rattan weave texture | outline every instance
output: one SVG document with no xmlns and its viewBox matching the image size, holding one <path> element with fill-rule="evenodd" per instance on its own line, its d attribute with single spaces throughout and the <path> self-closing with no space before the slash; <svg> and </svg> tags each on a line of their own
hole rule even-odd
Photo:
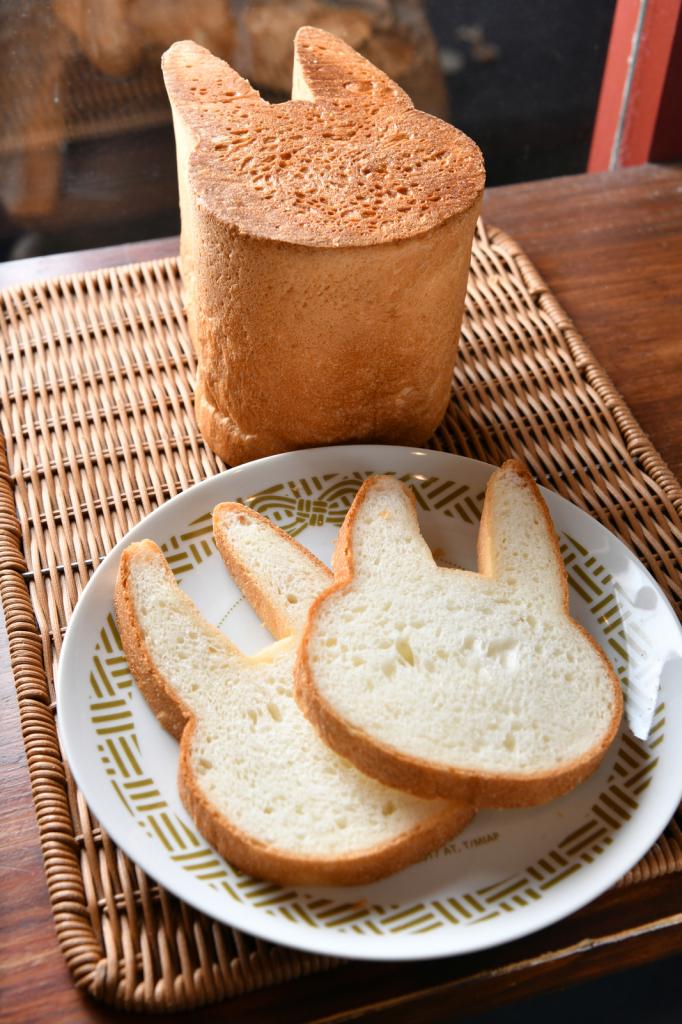
<svg viewBox="0 0 682 1024">
<path fill-rule="evenodd" d="M 175 899 L 145 876 L 103 833 L 75 787 L 60 752 L 54 717 L 54 671 L 70 613 L 97 562 L 132 525 L 163 501 L 224 467 L 199 438 L 192 410 L 193 355 L 187 335 L 177 260 L 166 260 L 22 286 L 0 296 L 1 365 L 0 388 L 0 586 L 50 894 L 60 941 L 77 985 L 117 1006 L 156 1010 L 188 1008 L 328 967 L 333 961 L 279 948 L 215 923 Z M 450 408 L 431 445 L 497 464 L 514 453 L 527 463 L 539 481 L 566 496 L 618 534 L 647 565 L 680 612 L 682 605 L 680 566 L 682 491 L 527 258 L 506 235 L 480 225 L 475 240 L 462 341 Z M 654 848 L 621 884 L 631 884 L 682 869 L 682 829 L 674 820 Z"/>
</svg>

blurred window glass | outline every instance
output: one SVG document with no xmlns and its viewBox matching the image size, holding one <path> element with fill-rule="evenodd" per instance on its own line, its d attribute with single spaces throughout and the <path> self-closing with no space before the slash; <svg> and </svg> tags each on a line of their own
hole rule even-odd
<svg viewBox="0 0 682 1024">
<path fill-rule="evenodd" d="M 313 24 L 341 36 L 400 83 L 420 108 L 454 122 L 478 142 L 484 153 L 491 185 L 585 170 L 615 0 L 515 0 L 514 4 L 491 0 L 0 0 L 0 90 L 0 260 L 175 234 L 179 229 L 172 126 L 159 66 L 161 52 L 176 39 L 191 38 L 230 62 L 272 101 L 287 99 L 290 87 L 293 37 L 299 25 Z"/>
</svg>

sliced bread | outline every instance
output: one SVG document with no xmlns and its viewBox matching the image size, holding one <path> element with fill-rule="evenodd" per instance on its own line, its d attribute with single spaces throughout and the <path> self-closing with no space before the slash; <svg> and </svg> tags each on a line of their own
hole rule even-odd
<svg viewBox="0 0 682 1024">
<path fill-rule="evenodd" d="M 206 622 L 190 599 L 178 586 L 159 548 L 150 541 L 131 545 L 122 555 L 115 594 L 116 617 L 131 671 L 160 722 L 181 742 L 178 785 L 182 800 L 205 838 L 233 864 L 252 874 L 284 884 L 356 884 L 373 880 L 418 860 L 462 829 L 473 815 L 469 807 L 440 800 L 425 800 L 390 789 L 359 772 L 321 740 L 297 705 L 293 695 L 293 669 L 298 639 L 310 602 L 332 582 L 329 571 L 298 544 L 252 510 L 228 503 L 214 510 L 214 532 L 218 546 L 250 602 L 280 640 L 253 656 L 245 656 L 217 629 Z"/>
<path fill-rule="evenodd" d="M 411 491 L 391 477 L 370 478 L 360 490 L 342 528 L 333 560 L 337 583 L 314 602 L 297 663 L 297 698 L 322 737 L 337 751 L 375 778 L 419 795 L 459 798 L 480 807 L 511 807 L 543 803 L 571 789 L 596 768 L 617 731 L 622 712 L 621 687 L 603 651 L 569 614 L 566 574 L 547 507 L 528 473 L 517 462 L 508 462 L 493 474 L 488 484 L 478 542 L 478 573 L 438 567 L 420 532 Z"/>
</svg>

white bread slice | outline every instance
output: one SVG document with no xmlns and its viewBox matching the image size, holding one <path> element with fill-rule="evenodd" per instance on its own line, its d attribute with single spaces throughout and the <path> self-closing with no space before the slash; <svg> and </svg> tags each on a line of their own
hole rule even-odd
<svg viewBox="0 0 682 1024">
<path fill-rule="evenodd" d="M 293 694 L 293 668 L 299 630 L 312 599 L 330 584 L 330 572 L 297 543 L 255 513 L 240 506 L 221 505 L 214 512 L 214 531 L 219 546 L 250 600 L 275 632 L 286 637 L 252 657 L 245 656 L 218 630 L 206 622 L 187 595 L 177 585 L 161 552 L 150 540 L 131 545 L 122 555 L 115 595 L 116 617 L 131 671 L 160 722 L 181 741 L 178 785 L 182 800 L 205 838 L 233 864 L 252 874 L 284 884 L 359 884 L 387 875 L 423 857 L 467 825 L 473 812 L 463 805 L 417 798 L 388 788 L 362 774 L 323 743 L 296 704 Z"/>
<path fill-rule="evenodd" d="M 483 159 L 477 145 L 452 126 L 415 109 L 408 96 L 389 78 L 335 36 L 305 26 L 296 35 L 292 101 L 269 105 L 237 72 L 193 41 L 176 42 L 164 55 L 162 65 L 175 128 L 182 226 L 181 257 L 191 335 L 198 357 L 196 413 L 206 443 L 231 464 L 285 450 L 366 438 L 409 444 L 424 442 L 440 421 L 448 401 L 464 303 L 472 239 L 484 185 Z"/>
<path fill-rule="evenodd" d="M 297 698 L 326 741 L 369 775 L 413 793 L 463 799 L 479 807 L 513 807 L 543 803 L 573 788 L 596 768 L 617 731 L 622 713 L 621 687 L 606 657 L 587 633 L 569 616 L 567 578 L 548 510 L 534 482 L 518 463 L 509 461 L 493 474 L 488 484 L 478 542 L 479 573 L 438 567 L 420 533 L 412 493 L 392 477 L 371 478 L 361 488 L 341 530 L 334 558 L 336 585 L 313 603 L 297 666 Z"/>
</svg>

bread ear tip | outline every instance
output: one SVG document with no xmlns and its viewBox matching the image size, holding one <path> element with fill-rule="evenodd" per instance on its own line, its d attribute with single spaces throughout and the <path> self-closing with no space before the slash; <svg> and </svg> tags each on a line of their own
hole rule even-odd
<svg viewBox="0 0 682 1024">
<path fill-rule="evenodd" d="M 490 479 L 490 481 L 499 476 L 516 476 L 521 482 L 534 484 L 533 479 L 525 465 L 517 458 L 513 457 L 504 461 L 500 467 L 495 470 Z"/>
<path fill-rule="evenodd" d="M 312 37 L 335 38 L 323 29 L 320 29 L 310 25 L 303 25 L 298 28 L 295 34 L 294 41 L 294 46 L 305 42 Z"/>
<path fill-rule="evenodd" d="M 395 487 L 397 483 L 401 487 L 401 482 L 397 480 L 394 476 L 390 476 L 385 474 L 376 474 L 369 477 L 365 480 L 356 497 L 362 495 L 363 497 L 374 491 L 381 492 Z"/>
<path fill-rule="evenodd" d="M 511 457 L 503 462 L 498 471 L 513 472 L 524 474 L 526 473 L 525 467 L 517 457 Z"/>
<path fill-rule="evenodd" d="M 246 522 L 246 517 L 243 513 L 247 513 L 248 509 L 243 503 L 226 501 L 228 502 L 222 502 L 215 506 L 212 513 L 212 525 L 214 530 L 222 525 L 224 520 L 237 517 L 241 523 Z"/>
<path fill-rule="evenodd" d="M 193 40 L 188 39 L 174 41 L 162 54 L 161 59 L 161 67 L 164 68 L 175 59 L 179 58 L 186 60 L 200 53 L 209 53 L 209 51 Z"/>
<path fill-rule="evenodd" d="M 117 571 L 117 580 L 119 580 L 125 575 L 126 575 L 137 551 L 139 551 L 143 542 L 136 542 L 127 546 L 123 551 L 120 558 Z"/>
<path fill-rule="evenodd" d="M 161 63 L 162 67 L 185 46 L 187 42 L 186 40 L 178 41 L 176 40 L 161 54 Z"/>
<path fill-rule="evenodd" d="M 138 555 L 155 557 L 159 556 L 163 557 L 163 553 L 158 545 L 152 539 L 145 538 L 140 541 L 134 542 L 128 545 L 121 557 L 121 563 L 130 561 Z"/>
</svg>

